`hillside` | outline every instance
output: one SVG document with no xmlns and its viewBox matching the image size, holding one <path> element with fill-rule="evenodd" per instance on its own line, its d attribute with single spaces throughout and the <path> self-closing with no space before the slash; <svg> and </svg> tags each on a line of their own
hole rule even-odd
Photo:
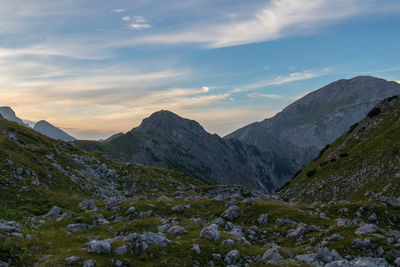
<svg viewBox="0 0 400 267">
<path fill-rule="evenodd" d="M 300 169 L 318 155 L 319 151 L 327 144 L 331 143 L 350 128 L 350 126 L 364 118 L 367 114 L 379 101 L 400 93 L 400 84 L 369 76 L 361 76 L 350 79 L 339 80 L 312 92 L 291 104 L 273 117 L 260 122 L 256 122 L 242 128 L 228 135 L 224 139 L 228 140 L 232 138 L 237 139 L 246 144 L 253 145 L 271 160 L 273 164 L 286 166 L 286 172 L 276 171 L 272 179 L 287 180 Z"/>
<path fill-rule="evenodd" d="M 163 167 L 177 170 L 185 174 L 210 184 L 239 184 L 254 187 L 269 192 L 280 186 L 284 182 L 277 180 L 271 179 L 275 167 L 271 165 L 268 158 L 261 157 L 260 153 L 255 147 L 243 144 L 236 140 L 224 140 L 217 135 L 210 134 L 204 130 L 202 126 L 195 121 L 183 118 L 169 111 L 159 111 L 144 119 L 141 125 L 124 134 L 105 142 L 87 141 L 77 141 L 76 145 L 85 150 L 90 151 L 98 150 L 104 152 L 113 159 L 122 162 L 133 162 L 151 166 Z"/>
<path fill-rule="evenodd" d="M 114 163 L 98 153 L 84 153 L 71 144 L 49 138 L 30 129 L 0 118 L 0 266 L 216 266 L 235 265 L 266 266 L 300 266 L 305 265 L 328 266 L 368 266 L 379 264 L 386 266 L 399 256 L 397 248 L 400 244 L 398 208 L 373 201 L 308 205 L 288 203 L 273 195 L 266 195 L 254 189 L 233 185 L 208 186 L 170 170 Z M 375 220 L 369 224 L 372 214 Z"/>
<path fill-rule="evenodd" d="M 351 200 L 370 199 L 380 199 L 384 196 L 400 197 L 400 100 L 399 96 L 394 96 L 383 101 L 373 108 L 361 122 L 353 125 L 350 130 L 320 152 L 320 156 L 315 159 L 298 174 L 287 187 L 281 190 L 280 194 L 285 197 L 309 202 L 318 201 L 335 201 L 343 199 Z"/>
</svg>

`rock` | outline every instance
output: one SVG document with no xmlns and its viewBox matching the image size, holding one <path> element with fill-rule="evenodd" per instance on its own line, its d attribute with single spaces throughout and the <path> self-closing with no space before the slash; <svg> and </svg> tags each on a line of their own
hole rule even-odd
<svg viewBox="0 0 400 267">
<path fill-rule="evenodd" d="M 67 225 L 67 229 L 75 233 L 77 233 L 81 231 L 82 230 L 86 230 L 88 229 L 88 225 L 83 223 L 78 223 L 74 224 L 71 224 Z"/>
<path fill-rule="evenodd" d="M 6 232 L 10 233 L 11 232 L 17 232 L 21 230 L 22 226 L 22 225 L 14 221 L 9 221 L 1 220 L 0 218 L 0 230 Z"/>
<path fill-rule="evenodd" d="M 220 217 L 218 217 L 218 218 L 212 221 L 211 220 L 211 224 L 215 224 L 219 226 L 221 226 L 225 224 L 224 220 Z"/>
<path fill-rule="evenodd" d="M 325 265 L 324 267 L 350 267 L 354 266 L 352 265 L 347 261 L 349 260 L 343 259 L 345 260 L 340 260 L 331 262 Z"/>
<path fill-rule="evenodd" d="M 370 240 L 371 239 L 362 239 L 358 238 L 352 241 L 352 247 L 356 249 L 359 249 L 364 250 L 369 249 L 374 247 Z"/>
<path fill-rule="evenodd" d="M 49 211 L 48 213 L 43 216 L 43 217 L 47 218 L 60 215 L 62 211 L 62 209 L 56 206 L 53 206 Z"/>
<path fill-rule="evenodd" d="M 339 227 L 350 227 L 354 224 L 353 223 L 351 220 L 342 218 L 337 218 L 336 220 L 335 218 L 336 224 Z"/>
<path fill-rule="evenodd" d="M 93 260 L 89 259 L 90 260 L 86 260 L 84 263 L 83 267 L 95 267 L 95 262 Z"/>
<path fill-rule="evenodd" d="M 180 205 L 178 205 L 171 208 L 171 210 L 172 212 L 177 213 L 182 213 L 184 211 L 184 207 Z"/>
<path fill-rule="evenodd" d="M 221 244 L 222 247 L 227 246 L 233 246 L 235 243 L 235 241 L 230 239 L 225 239 L 227 240 L 224 240 Z"/>
<path fill-rule="evenodd" d="M 175 225 L 177 226 L 173 226 L 168 229 L 168 233 L 178 235 L 187 234 L 187 232 L 183 227 L 179 226 Z"/>
<path fill-rule="evenodd" d="M 79 207 L 83 209 L 83 210 L 90 211 L 97 211 L 97 208 L 95 204 L 94 200 L 90 199 L 92 200 L 83 200 L 83 201 L 79 203 Z"/>
<path fill-rule="evenodd" d="M 306 228 L 304 225 L 299 225 L 297 228 L 289 232 L 286 237 L 289 239 L 297 239 L 295 240 L 302 238 L 307 229 Z"/>
<path fill-rule="evenodd" d="M 339 241 L 344 239 L 344 237 L 342 235 L 338 234 L 335 234 L 331 235 L 332 236 L 326 238 L 326 241 Z"/>
<path fill-rule="evenodd" d="M 15 232 L 10 234 L 10 235 L 14 237 L 20 238 L 24 238 L 24 235 L 20 233 Z"/>
<path fill-rule="evenodd" d="M 276 264 L 281 261 L 283 260 L 283 258 L 280 254 L 278 250 L 275 248 L 270 248 L 272 249 L 268 249 L 263 255 L 261 260 L 263 263 L 272 264 Z"/>
<path fill-rule="evenodd" d="M 91 241 L 84 246 L 88 248 L 88 252 L 94 254 L 110 254 L 111 252 L 111 246 L 110 242 L 104 241 L 100 241 L 95 240 Z"/>
<path fill-rule="evenodd" d="M 166 233 L 171 227 L 171 225 L 167 223 L 168 224 L 166 224 L 159 226 L 158 227 L 158 231 L 162 233 Z"/>
<path fill-rule="evenodd" d="M 389 265 L 387 261 L 385 259 L 381 258 L 363 257 L 361 257 L 354 260 L 350 261 L 350 264 L 352 264 L 352 266 L 363 267 L 372 267 L 370 266 L 377 267 L 389 267 Z"/>
<path fill-rule="evenodd" d="M 268 214 L 261 214 L 258 219 L 257 221 L 259 225 L 265 225 L 267 222 L 268 218 Z"/>
<path fill-rule="evenodd" d="M 392 196 L 387 196 L 389 197 L 381 197 L 381 202 L 382 202 L 389 206 L 394 207 L 400 207 L 400 201 L 399 199 Z"/>
<path fill-rule="evenodd" d="M 199 245 L 197 244 L 193 244 L 192 250 L 194 250 L 197 254 L 201 254 L 201 250 Z"/>
<path fill-rule="evenodd" d="M 119 210 L 119 206 L 123 203 L 122 200 L 118 199 L 114 199 L 110 201 L 109 201 L 106 206 L 106 209 L 109 210 Z"/>
<path fill-rule="evenodd" d="M 136 209 L 135 207 L 131 206 L 125 213 L 125 215 L 130 215 L 135 213 Z"/>
<path fill-rule="evenodd" d="M 24 171 L 21 167 L 18 167 L 15 171 L 16 174 L 18 175 L 22 175 Z"/>
<path fill-rule="evenodd" d="M 396 257 L 398 258 L 394 261 L 395 266 L 399 266 L 398 267 L 400 266 L 400 257 Z"/>
<path fill-rule="evenodd" d="M 105 163 L 104 163 L 96 170 L 99 172 L 103 174 L 106 174 L 108 171 L 108 169 Z"/>
<path fill-rule="evenodd" d="M 110 225 L 110 222 L 107 220 L 103 218 L 98 218 L 97 224 L 100 226 L 105 226 Z"/>
<path fill-rule="evenodd" d="M 311 253 L 309 254 L 303 254 L 295 256 L 295 260 L 304 262 L 308 264 L 308 265 L 317 266 L 321 266 L 320 262 L 318 260 L 318 254 L 316 253 Z"/>
<path fill-rule="evenodd" d="M 377 217 L 376 213 L 372 213 L 368 218 L 368 221 L 373 222 L 377 221 Z"/>
<path fill-rule="evenodd" d="M 148 244 L 155 246 L 164 247 L 166 247 L 172 242 L 166 238 L 165 237 L 165 236 L 161 234 L 157 234 L 150 232 L 146 232 L 141 236 L 144 241 Z"/>
<path fill-rule="evenodd" d="M 240 255 L 238 251 L 238 250 L 234 249 L 236 250 L 232 250 L 225 255 L 224 262 L 228 265 L 232 265 L 237 264 L 240 260 Z"/>
<path fill-rule="evenodd" d="M 343 259 L 340 255 L 336 250 L 329 251 L 329 249 L 327 248 L 319 248 L 317 252 L 318 258 L 324 262 L 325 263 L 329 263 L 333 261 L 341 260 Z"/>
<path fill-rule="evenodd" d="M 71 256 L 71 257 L 65 259 L 65 263 L 68 267 L 68 265 L 72 265 L 78 262 L 79 260 L 80 262 L 80 258 L 75 256 Z"/>
<path fill-rule="evenodd" d="M 227 208 L 234 205 L 238 205 L 239 203 L 236 199 L 232 199 L 228 201 L 225 205 L 226 209 Z"/>
<path fill-rule="evenodd" d="M 253 205 L 255 201 L 253 197 L 251 197 L 244 199 L 242 202 L 242 204 L 249 205 Z"/>
<path fill-rule="evenodd" d="M 211 224 L 211 225 L 204 227 L 200 233 L 200 237 L 205 238 L 209 240 L 220 240 L 220 234 L 218 228 L 219 227 L 215 224 Z"/>
<path fill-rule="evenodd" d="M 200 218 L 191 218 L 190 221 L 198 226 L 201 226 L 205 224 L 207 222 L 203 220 Z"/>
<path fill-rule="evenodd" d="M 367 234 L 371 234 L 376 232 L 377 230 L 378 232 L 379 227 L 374 224 L 364 224 L 356 230 L 355 234 L 360 235 Z"/>
<path fill-rule="evenodd" d="M 226 210 L 222 213 L 221 217 L 222 217 L 228 220 L 234 220 L 240 217 L 241 210 L 240 210 L 238 206 L 234 205 L 232 206 L 231 206 Z"/>
<path fill-rule="evenodd" d="M 128 252 L 128 248 L 126 244 L 123 245 L 115 249 L 115 254 L 120 255 L 126 255 Z"/>
<path fill-rule="evenodd" d="M 0 260 L 0 267 L 9 267 L 9 264 Z"/>
<path fill-rule="evenodd" d="M 149 217 L 153 215 L 154 214 L 153 210 L 148 210 L 150 211 L 140 211 L 138 215 L 140 217 Z"/>
</svg>

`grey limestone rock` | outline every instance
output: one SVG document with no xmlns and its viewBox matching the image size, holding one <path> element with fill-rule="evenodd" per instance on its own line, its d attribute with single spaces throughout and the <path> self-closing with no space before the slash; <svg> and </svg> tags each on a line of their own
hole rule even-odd
<svg viewBox="0 0 400 267">
<path fill-rule="evenodd" d="M 235 205 L 228 207 L 228 209 L 223 212 L 221 216 L 222 217 L 228 220 L 234 220 L 240 217 L 241 213 L 241 211 L 239 207 Z"/>
<path fill-rule="evenodd" d="M 280 254 L 278 250 L 276 248 L 273 248 L 269 249 L 263 254 L 262 259 L 261 259 L 263 263 L 272 264 L 276 264 L 281 261 L 283 260 L 283 258 Z"/>
<path fill-rule="evenodd" d="M 201 232 L 200 233 L 200 237 L 205 238 L 209 240 L 220 240 L 220 234 L 218 228 L 219 227 L 215 224 L 211 224 L 203 228 Z"/>
<path fill-rule="evenodd" d="M 224 262 L 228 265 L 232 265 L 237 264 L 240 260 L 240 255 L 239 251 L 235 249 L 236 250 L 232 250 L 226 254 L 224 258 Z"/>
</svg>

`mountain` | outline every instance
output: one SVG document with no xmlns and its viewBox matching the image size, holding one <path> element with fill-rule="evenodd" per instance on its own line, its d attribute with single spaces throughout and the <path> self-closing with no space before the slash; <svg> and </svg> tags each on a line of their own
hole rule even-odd
<svg viewBox="0 0 400 267">
<path fill-rule="evenodd" d="M 2 107 L 0 107 L 0 114 L 1 114 L 3 118 L 7 119 L 7 120 L 16 122 L 21 125 L 26 126 L 27 126 L 21 119 L 17 117 L 15 113 L 10 107 L 6 106 Z"/>
<path fill-rule="evenodd" d="M 72 142 L 76 140 L 76 139 L 68 134 L 62 130 L 56 127 L 44 120 L 41 120 L 34 125 L 33 129 L 38 132 L 52 138 L 65 141 L 68 142 Z"/>
<path fill-rule="evenodd" d="M 123 135 L 125 133 L 119 132 L 121 133 L 117 133 L 111 136 L 104 141 L 110 141 L 114 139 Z"/>
<path fill-rule="evenodd" d="M 385 191 L 381 201 L 371 200 L 344 202 L 289 203 L 273 195 L 267 195 L 247 187 L 231 185 L 206 185 L 172 170 L 129 164 L 116 163 L 100 153 L 84 153 L 73 144 L 50 138 L 30 129 L 0 118 L 0 266 L 229 266 L 396 266 L 399 261 L 400 234 L 399 199 L 390 196 L 399 192 L 398 187 Z M 377 151 L 382 150 L 387 135 L 398 135 L 398 126 L 393 128 L 380 128 Z M 398 110 L 392 118 L 396 125 L 400 114 Z M 197 127 L 194 121 L 186 121 L 187 125 Z M 398 164 L 398 155 L 394 161 L 388 167 Z M 158 123 L 150 119 L 149 124 Z"/>
<path fill-rule="evenodd" d="M 195 121 L 183 118 L 171 112 L 162 110 L 153 114 L 148 118 L 144 119 L 139 127 L 133 129 L 127 133 L 106 142 L 86 141 L 76 141 L 78 146 L 88 151 L 99 150 L 104 152 L 113 159 L 122 162 L 133 162 L 151 166 L 155 166 L 178 170 L 187 175 L 211 184 L 239 184 L 262 189 L 268 191 L 275 189 L 280 182 L 270 179 L 272 166 L 268 160 L 261 157 L 259 152 L 254 146 L 244 145 L 235 139 L 225 140 L 215 134 L 213 135 L 205 131 L 201 125 Z"/>
<path fill-rule="evenodd" d="M 377 199 L 384 195 L 400 196 L 400 101 L 400 96 L 394 96 L 381 102 L 371 110 L 361 122 L 353 125 L 350 130 L 320 152 L 319 157 L 315 159 L 308 165 L 280 192 L 282 196 L 310 202 L 346 199 L 350 200 Z"/>
<path fill-rule="evenodd" d="M 256 122 L 246 126 L 228 135 L 223 139 L 228 140 L 232 138 L 237 139 L 246 144 L 253 145 L 259 149 L 266 157 L 270 158 L 273 164 L 282 167 L 274 170 L 275 174 L 272 179 L 283 181 L 288 181 L 293 174 L 315 157 L 324 146 L 332 142 L 351 127 L 350 126 L 364 118 L 371 109 L 380 101 L 386 98 L 400 93 L 400 84 L 368 76 L 360 76 L 350 79 L 342 79 L 321 88 L 305 96 L 288 106 L 273 117 L 260 122 Z"/>
</svg>

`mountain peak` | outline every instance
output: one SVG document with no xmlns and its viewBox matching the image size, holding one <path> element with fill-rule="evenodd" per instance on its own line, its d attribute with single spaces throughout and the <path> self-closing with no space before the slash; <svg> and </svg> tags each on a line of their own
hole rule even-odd
<svg viewBox="0 0 400 267">
<path fill-rule="evenodd" d="M 72 142 L 76 140 L 76 139 L 68 134 L 62 130 L 54 126 L 48 122 L 44 120 L 40 120 L 42 121 L 37 122 L 33 128 L 35 130 L 40 133 L 55 139 L 64 140 L 62 141 Z"/>
<path fill-rule="evenodd" d="M 162 110 L 155 112 L 148 117 L 143 120 L 139 127 L 132 129 L 132 131 L 142 131 L 157 130 L 163 132 L 170 132 L 174 131 L 174 132 L 183 130 L 198 131 L 205 131 L 201 125 L 196 121 L 180 117 L 180 116 L 170 111 L 166 110 Z"/>
<path fill-rule="evenodd" d="M 3 118 L 7 119 L 7 120 L 16 122 L 21 125 L 26 126 L 28 126 L 19 118 L 18 118 L 12 108 L 8 106 L 2 106 L 4 107 L 0 107 L 0 114 L 1 114 Z"/>
</svg>

